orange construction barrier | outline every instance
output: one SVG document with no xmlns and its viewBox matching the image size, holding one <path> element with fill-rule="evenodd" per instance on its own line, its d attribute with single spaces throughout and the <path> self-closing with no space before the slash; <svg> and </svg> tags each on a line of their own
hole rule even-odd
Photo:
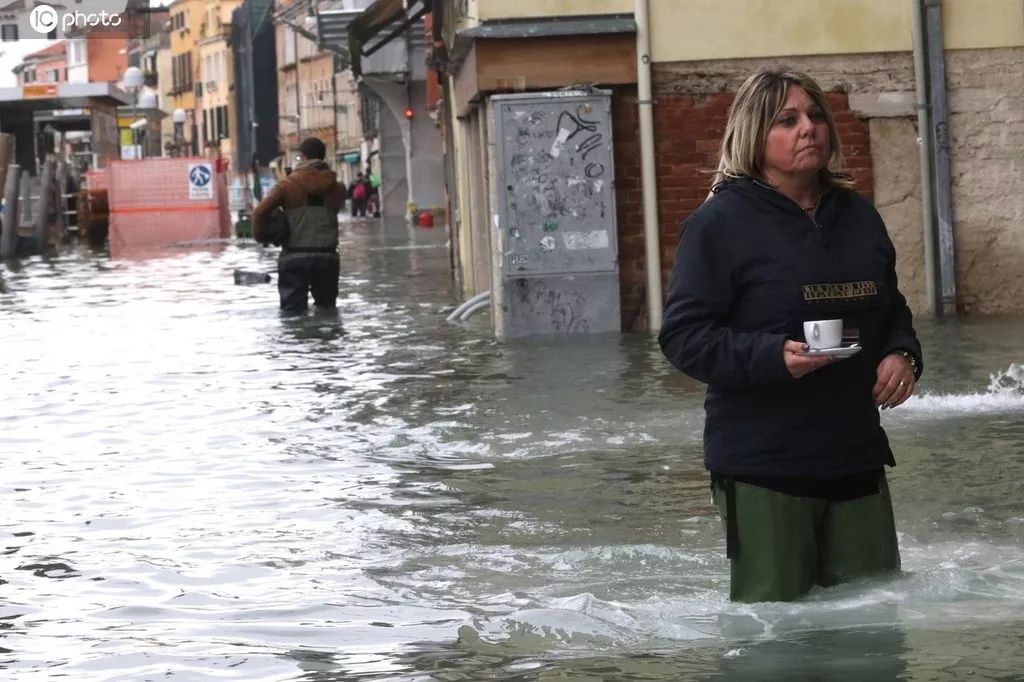
<svg viewBox="0 0 1024 682">
<path fill-rule="evenodd" d="M 230 237 L 230 217 L 225 173 L 214 160 L 202 158 L 154 158 L 139 160 L 112 161 L 109 170 L 109 242 L 112 257 L 119 257 L 178 242 L 208 241 Z"/>
</svg>

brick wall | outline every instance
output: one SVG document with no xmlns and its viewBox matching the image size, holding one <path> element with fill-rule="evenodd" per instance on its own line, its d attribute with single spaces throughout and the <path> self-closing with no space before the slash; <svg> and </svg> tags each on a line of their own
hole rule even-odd
<svg viewBox="0 0 1024 682">
<path fill-rule="evenodd" d="M 709 192 L 728 113 L 733 97 L 732 93 L 708 95 L 657 94 L 654 110 L 655 147 L 658 196 L 658 215 L 663 287 L 667 284 L 674 260 L 677 239 L 682 223 L 703 201 Z M 613 93 L 614 136 L 622 321 L 623 331 L 642 331 L 646 329 L 644 244 L 640 168 L 639 121 L 635 88 L 620 88 Z M 872 199 L 872 177 L 868 124 L 849 109 L 846 94 L 835 92 L 828 95 L 842 142 L 846 169 L 854 178 L 857 190 Z"/>
<path fill-rule="evenodd" d="M 617 215 L 622 325 L 623 331 L 642 331 L 647 324 L 643 311 L 645 293 L 645 282 L 639 127 L 636 87 L 625 87 L 613 90 L 612 103 L 613 131 L 613 151 L 615 162 L 615 192 Z"/>
<path fill-rule="evenodd" d="M 853 176 L 856 190 L 870 201 L 873 201 L 873 179 L 868 119 L 859 118 L 849 107 L 848 97 L 845 93 L 833 92 L 828 94 L 828 99 L 833 111 L 836 124 L 841 141 L 845 172 Z"/>
</svg>

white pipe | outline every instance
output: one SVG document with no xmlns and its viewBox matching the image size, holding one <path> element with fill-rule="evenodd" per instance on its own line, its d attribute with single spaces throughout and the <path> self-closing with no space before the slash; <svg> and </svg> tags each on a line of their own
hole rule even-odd
<svg viewBox="0 0 1024 682">
<path fill-rule="evenodd" d="M 635 0 L 634 10 L 636 23 L 637 77 L 639 115 L 643 221 L 644 230 L 646 283 L 646 303 L 650 331 L 657 331 L 661 329 L 663 301 L 661 279 L 661 259 L 658 222 L 651 71 L 648 0 Z"/>
<path fill-rule="evenodd" d="M 935 259 L 937 234 L 934 222 L 933 191 L 933 177 L 931 143 L 931 127 L 928 102 L 927 66 L 925 48 L 924 22 L 922 0 L 911 0 L 913 7 L 913 48 L 918 135 L 920 172 L 921 176 L 924 255 L 924 267 L 927 304 L 930 315 L 937 318 L 942 313 L 936 293 L 936 276 Z"/>
<path fill-rule="evenodd" d="M 462 314 L 459 319 L 465 321 L 475 313 L 483 309 L 489 309 L 491 304 L 490 298 L 489 299 L 479 301 L 468 308 Z"/>
<path fill-rule="evenodd" d="M 451 314 L 446 318 L 448 322 L 453 322 L 457 319 L 469 308 L 478 303 L 489 299 L 491 294 L 490 290 L 478 294 L 459 305 Z"/>
</svg>

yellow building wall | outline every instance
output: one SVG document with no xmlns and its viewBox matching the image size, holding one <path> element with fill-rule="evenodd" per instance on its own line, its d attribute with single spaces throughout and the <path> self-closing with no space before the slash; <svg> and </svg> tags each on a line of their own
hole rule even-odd
<svg viewBox="0 0 1024 682">
<path fill-rule="evenodd" d="M 161 149 L 165 148 L 166 142 L 173 140 L 173 122 L 171 116 L 176 106 L 173 99 L 167 93 L 172 88 L 173 76 L 170 47 L 159 49 L 157 53 L 157 81 L 159 89 L 159 107 L 166 115 L 161 121 Z"/>
<path fill-rule="evenodd" d="M 652 60 L 662 62 L 795 55 L 907 51 L 912 50 L 912 0 L 649 0 Z M 943 0 L 944 40 L 947 49 L 998 48 L 1024 45 L 1024 3 L 1020 0 Z M 456 12 L 455 22 L 461 30 L 481 21 L 543 17 L 615 14 L 632 14 L 635 0 L 467 0 L 464 14 Z"/>
<path fill-rule="evenodd" d="M 205 130 L 206 122 L 206 112 L 215 110 L 221 106 L 228 106 L 229 120 L 233 110 L 232 103 L 234 98 L 230 89 L 231 79 L 231 52 L 225 40 L 219 38 L 205 42 L 199 46 L 200 64 L 200 71 L 203 81 L 203 97 L 201 103 L 200 119 Z M 227 139 L 218 140 L 217 147 L 220 156 L 224 158 L 233 158 L 233 138 L 230 134 L 230 119 L 229 122 L 229 135 Z M 219 78 L 214 74 L 207 72 L 207 60 L 216 58 L 219 53 L 220 69 L 224 72 Z M 203 133 L 204 137 L 212 136 L 212 130 Z"/>
<path fill-rule="evenodd" d="M 193 89 L 170 98 L 171 102 L 170 109 L 181 108 L 188 112 L 195 112 L 197 102 L 194 93 L 194 83 L 199 81 L 200 76 L 199 53 L 197 42 L 199 38 L 199 31 L 203 16 L 204 0 L 177 0 L 168 7 L 168 12 L 171 17 L 180 11 L 185 11 L 186 15 L 184 28 L 170 30 L 170 50 L 172 57 L 188 52 L 192 52 Z M 191 125 L 193 121 L 189 120 L 186 126 Z M 186 138 L 191 134 L 186 131 Z"/>
<path fill-rule="evenodd" d="M 480 292 L 475 290 L 474 281 L 474 265 L 472 256 L 473 220 L 470 198 L 469 169 L 467 144 L 469 140 L 467 135 L 468 125 L 455 116 L 455 112 L 451 110 L 449 124 L 452 134 L 456 175 L 459 220 L 458 231 L 458 256 L 462 293 L 466 299 Z"/>
<path fill-rule="evenodd" d="M 223 78 L 209 102 L 204 101 L 204 109 L 223 105 L 227 107 L 228 123 L 228 138 L 220 141 L 220 153 L 223 158 L 234 159 L 234 146 L 237 139 L 237 126 L 235 108 L 236 100 L 231 84 L 235 83 L 233 52 L 229 44 L 232 16 L 233 12 L 242 4 L 242 0 L 207 0 L 206 7 L 208 26 L 208 35 L 219 34 L 221 38 L 208 47 L 204 45 L 203 49 L 212 53 L 221 52 Z M 204 87 L 204 99 L 208 92 Z M 212 18 L 214 23 L 209 23 Z"/>
<path fill-rule="evenodd" d="M 991 48 L 1024 46 L 1024 3 L 1016 0 L 944 0 L 942 7 L 945 26 L 944 34 L 945 46 L 950 49 Z"/>
<path fill-rule="evenodd" d="M 661 62 L 798 55 L 912 51 L 913 0 L 834 0 L 827 2 L 819 0 L 650 0 L 652 60 Z M 1024 4 L 1017 0 L 943 0 L 944 37 L 946 49 L 994 48 L 1024 45 Z"/>
<path fill-rule="evenodd" d="M 471 0 L 467 4 L 468 16 L 479 18 L 482 21 L 498 19 L 561 16 L 573 16 L 632 13 L 634 8 L 634 0 Z M 685 5 L 687 0 L 669 0 Z"/>
</svg>

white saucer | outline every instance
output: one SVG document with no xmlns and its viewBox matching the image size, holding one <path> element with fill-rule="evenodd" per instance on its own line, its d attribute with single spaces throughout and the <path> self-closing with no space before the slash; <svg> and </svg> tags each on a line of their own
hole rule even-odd
<svg viewBox="0 0 1024 682">
<path fill-rule="evenodd" d="M 847 358 L 863 350 L 857 343 L 853 343 L 836 347 L 820 349 L 812 349 L 798 354 L 809 356 L 818 356 L 825 355 L 837 358 Z"/>
</svg>

